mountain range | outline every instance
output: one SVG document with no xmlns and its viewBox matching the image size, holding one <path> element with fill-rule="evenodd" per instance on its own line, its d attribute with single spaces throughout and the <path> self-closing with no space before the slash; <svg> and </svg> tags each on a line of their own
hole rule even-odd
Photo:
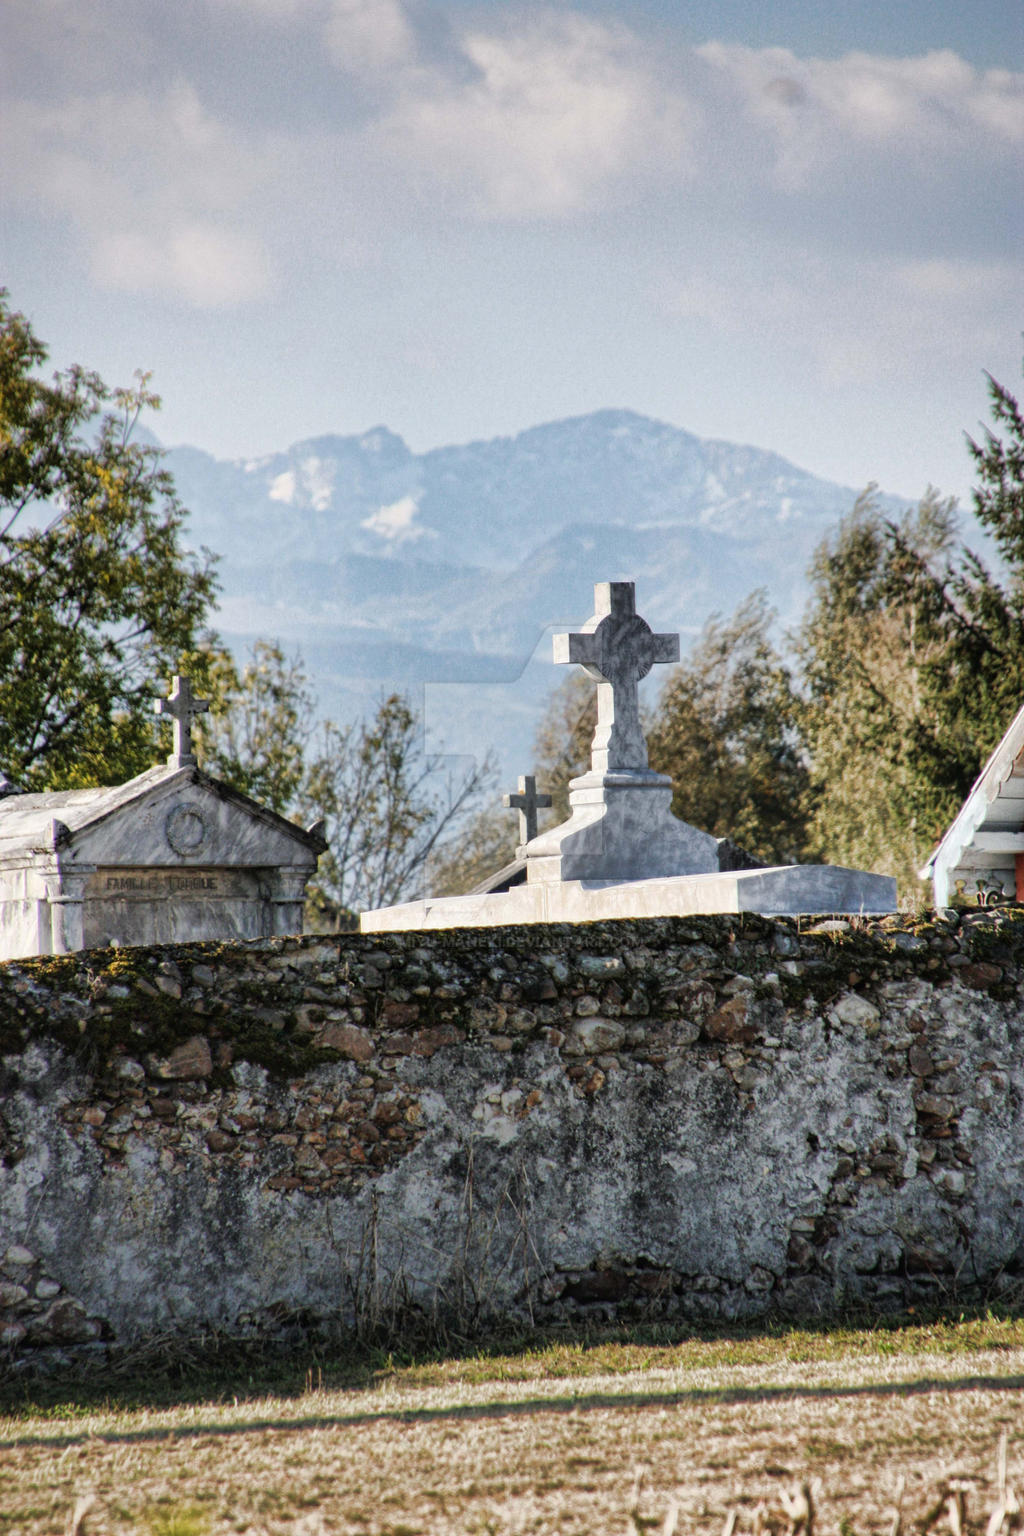
<svg viewBox="0 0 1024 1536">
<path fill-rule="evenodd" d="M 500 438 L 416 453 L 383 425 L 358 436 L 322 436 L 256 459 L 224 461 L 185 445 L 168 451 L 166 461 L 191 516 L 189 538 L 221 554 L 221 631 L 238 652 L 260 635 L 301 651 L 324 712 L 343 719 L 367 708 L 382 690 L 410 690 L 423 710 L 431 745 L 474 755 L 493 745 L 506 775 L 528 770 L 533 735 L 545 695 L 558 680 L 544 632 L 584 622 L 591 614 L 594 581 L 635 579 L 638 609 L 654 628 L 679 630 L 685 645 L 713 611 L 727 615 L 754 587 L 765 587 L 783 625 L 798 619 L 807 595 L 806 572 L 813 550 L 855 502 L 857 491 L 819 479 L 769 451 L 704 438 L 626 410 L 605 410 Z M 894 512 L 907 503 L 883 495 L 881 504 Z"/>
</svg>

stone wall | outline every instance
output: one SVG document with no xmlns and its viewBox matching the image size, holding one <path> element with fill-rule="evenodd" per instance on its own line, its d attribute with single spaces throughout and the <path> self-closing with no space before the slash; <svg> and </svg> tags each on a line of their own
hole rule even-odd
<svg viewBox="0 0 1024 1536">
<path fill-rule="evenodd" d="M 543 1322 L 578 1316 L 748 1317 L 768 1312 L 804 1315 L 856 1302 L 889 1309 L 923 1298 L 1019 1296 L 1024 1278 L 1024 909 L 1008 908 L 903 924 L 894 919 L 820 922 L 726 917 L 417 934 L 295 938 L 87 953 L 0 966 L 0 1340 L 22 1358 L 162 1333 L 247 1332 L 299 1320 L 310 1326 L 441 1315 L 468 1329 L 504 1318 Z"/>
</svg>

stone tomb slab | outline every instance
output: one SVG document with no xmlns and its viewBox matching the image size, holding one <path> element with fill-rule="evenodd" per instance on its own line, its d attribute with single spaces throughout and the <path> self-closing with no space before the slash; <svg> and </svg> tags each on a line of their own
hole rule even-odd
<svg viewBox="0 0 1024 1536">
<path fill-rule="evenodd" d="M 362 932 L 496 926 L 550 922 L 591 922 L 622 918 L 637 918 L 749 912 L 775 916 L 806 914 L 883 914 L 896 910 L 896 882 L 891 878 L 830 865 L 802 865 L 628 881 L 573 881 L 516 886 L 502 893 L 426 899 L 362 913 Z"/>
</svg>

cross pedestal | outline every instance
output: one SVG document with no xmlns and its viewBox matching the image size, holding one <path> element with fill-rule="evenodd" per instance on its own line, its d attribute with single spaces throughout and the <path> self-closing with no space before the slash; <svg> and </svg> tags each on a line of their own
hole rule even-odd
<svg viewBox="0 0 1024 1536">
<path fill-rule="evenodd" d="M 575 880 L 618 881 L 703 873 L 719 870 L 717 840 L 671 815 L 672 780 L 651 770 L 640 719 L 639 684 L 655 664 L 675 662 L 679 657 L 678 635 L 656 634 L 636 612 L 633 582 L 608 582 L 595 585 L 595 613 L 580 631 L 554 636 L 554 662 L 581 664 L 597 683 L 598 722 L 592 746 L 590 771 L 570 782 L 570 820 L 529 841 L 527 852 L 527 883 Z"/>
<path fill-rule="evenodd" d="M 209 710 L 209 701 L 194 697 L 190 677 L 176 674 L 172 679 L 172 687 L 169 697 L 154 700 L 154 710 L 155 714 L 170 716 L 173 721 L 173 750 L 167 761 L 170 767 L 183 767 L 195 765 L 197 761 L 193 748 L 191 730 L 195 716 Z"/>
</svg>

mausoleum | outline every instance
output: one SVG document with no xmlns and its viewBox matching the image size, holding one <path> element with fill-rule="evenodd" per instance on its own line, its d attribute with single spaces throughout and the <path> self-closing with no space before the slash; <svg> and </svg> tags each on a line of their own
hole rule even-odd
<svg viewBox="0 0 1024 1536">
<path fill-rule="evenodd" d="M 201 770 L 191 746 L 191 721 L 207 704 L 193 697 L 188 677 L 176 677 L 170 699 L 157 701 L 157 710 L 174 718 L 174 750 L 166 762 L 119 786 L 39 793 L 5 792 L 0 800 L 0 960 L 88 948 L 216 939 L 240 939 L 302 932 L 305 889 L 326 844 L 318 826 L 306 831 Z"/>
<path fill-rule="evenodd" d="M 932 878 L 936 908 L 955 904 L 990 905 L 1001 901 L 1024 901 L 1024 711 L 1022 707 L 987 762 L 956 817 L 921 874 L 922 879 Z"/>
<path fill-rule="evenodd" d="M 671 813 L 672 780 L 650 769 L 640 715 L 639 684 L 655 664 L 679 660 L 678 635 L 656 634 L 636 611 L 633 582 L 608 582 L 595 585 L 595 613 L 577 632 L 554 636 L 554 662 L 581 664 L 597 684 L 597 726 L 592 745 L 590 771 L 570 782 L 570 817 L 562 824 L 538 833 L 528 805 L 537 803 L 531 779 L 522 779 L 519 794 L 506 799 L 521 812 L 524 841 L 515 862 L 469 895 L 434 898 L 369 911 L 360 917 L 363 931 L 578 921 L 752 911 L 766 914 L 883 913 L 897 909 L 896 882 L 889 877 L 831 865 L 737 868 L 736 847 L 678 819 Z"/>
</svg>

